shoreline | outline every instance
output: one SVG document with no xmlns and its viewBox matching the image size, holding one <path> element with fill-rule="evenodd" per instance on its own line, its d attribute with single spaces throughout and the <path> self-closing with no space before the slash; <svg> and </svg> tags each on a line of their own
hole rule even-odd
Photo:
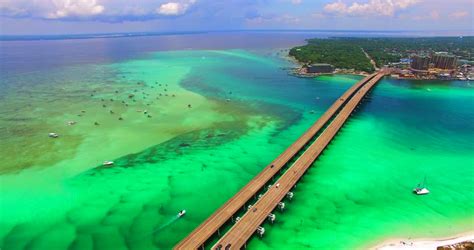
<svg viewBox="0 0 474 250">
<path fill-rule="evenodd" d="M 294 71 L 290 73 L 292 74 L 290 75 L 301 78 L 312 78 L 322 76 L 342 75 L 350 75 L 366 77 L 366 76 L 370 75 L 370 73 L 364 72 L 356 72 L 340 70 L 341 71 L 336 71 L 332 73 L 300 73 L 296 71 L 300 70 L 297 68 L 292 70 Z"/>
<path fill-rule="evenodd" d="M 474 242 L 474 230 L 446 237 L 430 238 L 419 238 L 411 239 L 410 237 L 406 238 L 393 238 L 385 240 L 378 244 L 368 248 L 374 250 L 383 250 L 406 249 L 437 249 L 438 247 L 449 246 L 461 243 L 470 242 Z"/>
<path fill-rule="evenodd" d="M 305 78 L 310 78 L 317 77 L 323 75 L 351 75 L 362 76 L 364 77 L 370 75 L 371 73 L 360 71 L 356 71 L 352 69 L 338 69 L 331 73 L 303 73 L 302 70 L 305 64 L 299 61 L 295 58 L 287 54 L 282 56 L 282 58 L 294 64 L 295 67 L 291 68 L 289 68 L 289 74 L 290 74 L 296 77 Z"/>
<path fill-rule="evenodd" d="M 331 73 L 307 73 L 305 70 L 305 65 L 307 64 L 298 60 L 294 57 L 287 54 L 281 57 L 294 64 L 295 67 L 291 68 L 288 73 L 296 77 L 305 78 L 312 78 L 317 77 L 323 75 L 346 75 L 367 76 L 371 74 L 371 73 L 363 71 L 359 71 L 352 69 L 342 68 L 336 69 Z M 423 81 L 427 80 L 448 81 L 471 81 L 468 79 L 464 79 L 464 80 L 453 78 L 426 77 L 405 77 L 401 76 L 393 77 L 392 73 L 387 76 L 395 80 L 410 80 Z M 370 58 L 368 54 L 364 51 L 366 55 L 371 61 L 371 62 L 374 67 L 374 72 L 381 70 L 376 65 L 374 61 Z M 289 51 L 290 49 L 280 51 L 284 53 Z"/>
</svg>

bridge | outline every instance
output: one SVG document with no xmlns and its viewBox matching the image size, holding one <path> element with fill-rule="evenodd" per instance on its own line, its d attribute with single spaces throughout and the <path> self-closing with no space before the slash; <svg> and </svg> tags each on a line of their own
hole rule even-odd
<svg viewBox="0 0 474 250">
<path fill-rule="evenodd" d="M 234 220 L 236 214 L 246 208 L 247 203 L 253 199 L 260 193 L 264 192 L 257 202 L 231 228 L 214 246 L 213 249 L 225 248 L 238 249 L 244 246 L 249 238 L 258 230 L 260 226 L 271 213 L 281 202 L 333 138 L 365 95 L 385 74 L 381 72 L 366 77 L 352 86 L 338 99 L 328 109 L 308 130 L 237 193 L 225 203 L 184 239 L 176 245 L 174 249 L 194 249 L 203 248 L 213 236 L 220 236 L 220 229 L 227 223 Z M 270 183 L 275 184 L 265 192 L 265 187 L 269 187 Z M 277 181 L 272 181 L 283 172 Z"/>
</svg>

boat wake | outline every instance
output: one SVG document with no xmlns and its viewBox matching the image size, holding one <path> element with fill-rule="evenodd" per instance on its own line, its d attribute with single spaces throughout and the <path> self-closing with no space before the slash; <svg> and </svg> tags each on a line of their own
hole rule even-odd
<svg viewBox="0 0 474 250">
<path fill-rule="evenodd" d="M 160 226 L 155 229 L 154 229 L 152 233 L 155 233 L 164 229 L 169 226 L 175 222 L 179 219 L 179 216 L 175 216 L 171 218 L 166 222 Z"/>
<path fill-rule="evenodd" d="M 174 216 L 169 219 L 164 223 L 156 227 L 151 231 L 145 234 L 139 239 L 136 241 L 140 240 L 144 240 L 142 239 L 149 237 L 162 230 L 168 227 L 177 221 L 180 217 L 181 216 L 178 215 Z"/>
</svg>

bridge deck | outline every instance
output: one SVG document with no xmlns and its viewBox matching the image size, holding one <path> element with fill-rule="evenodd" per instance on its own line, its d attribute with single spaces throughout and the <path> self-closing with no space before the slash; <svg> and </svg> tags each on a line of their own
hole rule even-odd
<svg viewBox="0 0 474 250">
<path fill-rule="evenodd" d="M 376 74 L 371 74 L 349 88 L 341 97 L 337 99 L 323 115 L 300 137 L 289 147 L 238 192 L 225 203 L 185 238 L 175 246 L 175 249 L 196 249 L 200 247 L 217 232 L 219 228 L 223 226 L 227 221 L 253 197 L 259 192 L 269 180 L 279 172 L 281 168 L 297 154 L 324 126 L 341 108 L 351 96 L 370 80 L 376 76 Z"/>
<path fill-rule="evenodd" d="M 218 246 L 225 250 L 227 246 L 231 249 L 240 249 L 256 231 L 257 227 L 259 227 L 278 204 L 294 186 L 297 182 L 330 142 L 343 125 L 353 111 L 370 89 L 379 81 L 383 74 L 379 74 L 359 89 L 331 123 L 309 148 L 305 152 L 281 177 L 277 182 L 279 185 L 274 185 L 263 195 L 261 199 L 257 201 L 251 209 L 247 211 L 241 219 L 214 245 L 213 250 Z"/>
</svg>

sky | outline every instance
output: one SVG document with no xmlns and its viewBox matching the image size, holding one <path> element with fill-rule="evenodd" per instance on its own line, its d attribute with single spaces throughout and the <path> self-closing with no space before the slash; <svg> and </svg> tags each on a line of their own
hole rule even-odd
<svg viewBox="0 0 474 250">
<path fill-rule="evenodd" d="M 372 30 L 395 31 L 400 30 L 461 31 L 474 31 L 474 0 L 0 0 L 0 35 L 76 34 L 87 33 L 145 32 L 207 31 L 214 30 L 298 29 L 337 30 Z"/>
</svg>

